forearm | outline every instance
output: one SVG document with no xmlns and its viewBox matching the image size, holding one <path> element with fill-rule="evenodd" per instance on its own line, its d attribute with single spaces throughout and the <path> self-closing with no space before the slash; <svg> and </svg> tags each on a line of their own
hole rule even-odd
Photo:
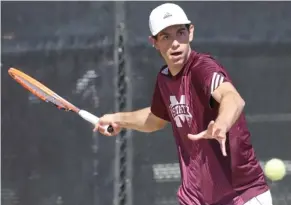
<svg viewBox="0 0 291 205">
<path fill-rule="evenodd" d="M 221 124 L 224 125 L 227 131 L 233 126 L 238 119 L 242 112 L 245 105 L 245 103 L 243 99 L 237 94 L 232 92 L 228 92 L 230 93 L 226 93 L 222 98 L 219 107 L 219 111 L 218 116 L 216 120 L 216 122 Z"/>
<path fill-rule="evenodd" d="M 143 132 L 152 132 L 160 129 L 160 128 L 157 123 L 153 123 L 151 119 L 151 115 L 152 115 L 150 108 L 151 107 L 148 107 L 143 109 L 131 112 L 127 112 L 117 113 L 118 117 L 118 121 L 117 122 L 118 125 L 124 128 L 137 130 Z"/>
</svg>

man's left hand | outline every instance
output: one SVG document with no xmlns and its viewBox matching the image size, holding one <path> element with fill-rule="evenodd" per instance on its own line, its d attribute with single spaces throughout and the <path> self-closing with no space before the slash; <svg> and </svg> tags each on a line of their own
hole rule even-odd
<svg viewBox="0 0 291 205">
<path fill-rule="evenodd" d="M 188 138 L 192 140 L 207 139 L 215 139 L 219 142 L 220 146 L 223 156 L 227 156 L 225 142 L 226 144 L 226 130 L 223 126 L 216 122 L 212 121 L 208 124 L 207 130 L 206 130 L 194 135 L 195 134 L 188 134 Z"/>
</svg>

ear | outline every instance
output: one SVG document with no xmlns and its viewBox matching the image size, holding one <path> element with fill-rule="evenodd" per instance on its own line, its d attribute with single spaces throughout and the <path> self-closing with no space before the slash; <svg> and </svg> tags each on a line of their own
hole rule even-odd
<svg viewBox="0 0 291 205">
<path fill-rule="evenodd" d="M 189 42 L 193 42 L 192 41 L 194 38 L 194 25 L 191 24 L 189 28 Z"/>
<path fill-rule="evenodd" d="M 156 39 L 151 36 L 149 36 L 149 42 L 151 43 L 152 47 L 154 47 L 158 50 L 156 42 Z"/>
</svg>

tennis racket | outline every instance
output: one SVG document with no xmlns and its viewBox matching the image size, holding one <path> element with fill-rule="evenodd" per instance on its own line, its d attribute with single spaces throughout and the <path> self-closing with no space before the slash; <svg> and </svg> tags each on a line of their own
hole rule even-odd
<svg viewBox="0 0 291 205">
<path fill-rule="evenodd" d="M 8 71 L 9 74 L 12 78 L 26 89 L 39 98 L 44 101 L 52 104 L 55 105 L 58 109 L 66 111 L 70 111 L 76 113 L 85 120 L 93 124 L 94 125 L 99 122 L 99 118 L 91 113 L 85 110 L 80 109 L 63 98 L 61 97 L 57 94 L 35 79 L 22 72 L 21 71 L 14 68 L 10 68 Z M 105 128 L 110 134 L 114 131 L 112 126 L 110 125 L 103 128 Z"/>
</svg>

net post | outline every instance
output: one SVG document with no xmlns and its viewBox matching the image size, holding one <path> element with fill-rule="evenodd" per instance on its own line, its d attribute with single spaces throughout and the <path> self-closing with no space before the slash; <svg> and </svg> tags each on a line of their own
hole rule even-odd
<svg viewBox="0 0 291 205">
<path fill-rule="evenodd" d="M 115 91 L 116 89 L 115 98 L 115 108 L 117 112 L 122 112 L 131 110 L 131 88 L 129 78 L 130 72 L 130 68 L 129 64 L 127 60 L 128 58 L 126 48 L 126 39 L 125 16 L 125 2 L 121 1 L 117 1 L 115 4 L 115 23 L 115 40 L 114 51 L 115 73 Z M 132 205 L 132 190 L 131 186 L 132 176 L 132 150 L 131 135 L 131 131 L 123 129 L 117 137 L 116 139 L 115 156 L 114 188 L 114 205 Z"/>
</svg>

